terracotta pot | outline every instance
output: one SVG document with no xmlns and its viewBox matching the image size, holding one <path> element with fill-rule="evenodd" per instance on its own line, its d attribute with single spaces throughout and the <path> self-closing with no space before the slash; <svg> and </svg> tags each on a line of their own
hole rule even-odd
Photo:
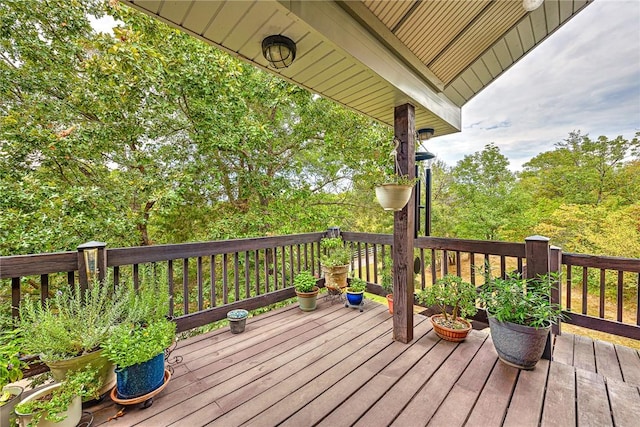
<svg viewBox="0 0 640 427">
<path fill-rule="evenodd" d="M 431 316 L 431 320 L 435 333 L 441 338 L 448 341 L 455 342 L 460 342 L 464 340 L 469 332 L 472 328 L 471 324 L 466 320 L 459 317 L 458 316 L 457 320 L 467 325 L 467 327 L 462 329 L 456 329 L 447 327 L 442 325 L 438 323 L 438 319 L 442 319 L 444 317 L 440 314 Z"/>
<path fill-rule="evenodd" d="M 389 294 L 385 296 L 387 297 L 386 298 L 388 303 L 389 311 L 390 314 L 393 314 L 393 294 Z"/>
<path fill-rule="evenodd" d="M 303 311 L 312 311 L 316 309 L 317 296 L 319 289 L 315 286 L 313 291 L 308 293 L 295 291 L 297 296 L 299 304 L 299 308 Z"/>
<path fill-rule="evenodd" d="M 403 209 L 406 205 L 411 197 L 413 186 L 393 184 L 383 184 L 375 188 L 375 191 L 378 201 L 384 210 L 398 211 Z"/>
</svg>

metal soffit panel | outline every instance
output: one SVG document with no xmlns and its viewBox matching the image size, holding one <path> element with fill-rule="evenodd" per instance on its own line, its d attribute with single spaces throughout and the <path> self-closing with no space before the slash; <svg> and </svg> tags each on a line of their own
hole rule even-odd
<svg viewBox="0 0 640 427">
<path fill-rule="evenodd" d="M 290 81 L 386 124 L 393 125 L 393 107 L 408 101 L 416 106 L 416 127 L 433 126 L 438 136 L 459 131 L 461 126 L 460 107 L 585 6 L 587 0 L 545 0 L 543 6 L 531 13 L 525 12 L 519 0 L 426 0 L 404 1 L 370 0 L 354 1 L 240 0 L 121 0 L 121 1 L 255 65 L 280 75 Z M 270 69 L 261 52 L 261 41 L 265 36 L 282 33 L 296 42 L 297 56 L 291 67 L 281 70 Z"/>
</svg>

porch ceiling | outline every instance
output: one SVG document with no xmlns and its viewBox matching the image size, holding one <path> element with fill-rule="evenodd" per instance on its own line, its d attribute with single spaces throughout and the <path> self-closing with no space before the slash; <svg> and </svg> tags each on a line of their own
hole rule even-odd
<svg viewBox="0 0 640 427">
<path fill-rule="evenodd" d="M 591 0 L 545 0 L 543 6 L 530 13 L 525 11 L 520 0 L 429 1 L 425 0 L 401 1 L 376 0 L 322 1 L 279 0 L 120 0 L 142 11 L 255 65 L 280 75 L 288 80 L 386 124 L 393 125 L 395 106 L 408 102 L 416 106 L 416 127 L 434 127 L 438 136 L 461 130 L 460 107 L 553 32 L 586 6 Z M 291 66 L 283 70 L 269 68 L 261 52 L 261 43 L 265 36 L 283 33 L 297 44 L 297 57 Z"/>
</svg>

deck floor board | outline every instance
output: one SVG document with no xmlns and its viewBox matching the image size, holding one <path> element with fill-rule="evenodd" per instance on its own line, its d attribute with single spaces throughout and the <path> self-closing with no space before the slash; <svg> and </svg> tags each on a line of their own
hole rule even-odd
<svg viewBox="0 0 640 427">
<path fill-rule="evenodd" d="M 384 307 L 368 300 L 363 313 L 320 299 L 317 311 L 304 313 L 294 305 L 248 319 L 246 331 L 235 336 L 226 328 L 179 341 L 173 355 L 183 358 L 174 367 L 174 376 L 148 409 L 143 409 L 138 405 L 126 408 L 122 417 L 106 422 L 122 408 L 108 398 L 88 409 L 94 414 L 94 425 L 110 427 L 135 426 L 275 426 L 414 426 L 517 426 L 636 425 L 640 415 L 640 391 L 635 381 L 640 382 L 640 358 L 635 350 L 594 342 L 583 337 L 567 335 L 555 340 L 555 361 L 541 361 L 534 371 L 519 371 L 500 362 L 487 331 L 472 331 L 465 342 L 458 344 L 439 340 L 425 316 L 415 315 L 414 340 L 406 345 L 392 340 L 392 317 Z"/>
</svg>

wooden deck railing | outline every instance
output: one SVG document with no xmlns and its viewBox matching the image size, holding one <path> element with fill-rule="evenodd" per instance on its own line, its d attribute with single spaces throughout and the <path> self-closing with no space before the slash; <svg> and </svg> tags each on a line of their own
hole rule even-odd
<svg viewBox="0 0 640 427">
<path fill-rule="evenodd" d="M 310 233 L 294 235 L 196 243 L 108 249 L 101 249 L 100 260 L 110 272 L 104 276 L 116 286 L 126 281 L 137 287 L 146 280 L 163 280 L 171 297 L 168 314 L 175 317 L 179 332 L 225 318 L 227 311 L 236 308 L 253 309 L 266 306 L 295 296 L 292 286 L 295 274 L 304 269 L 319 275 L 320 240 L 325 233 Z M 3 287 L 8 279 L 11 283 L 12 314 L 16 317 L 24 288 L 39 293 L 39 298 L 43 301 L 50 296 L 50 285 L 53 280 L 59 286 L 63 283 L 73 285 L 81 279 L 84 263 L 82 252 L 65 252 L 61 253 L 0 257 L 0 278 Z"/>
<path fill-rule="evenodd" d="M 180 331 L 223 319 L 229 309 L 240 308 L 254 309 L 293 297 L 292 280 L 296 273 L 305 268 L 319 276 L 320 242 L 325 232 L 283 236 L 143 247 L 104 249 L 101 260 L 109 271 L 108 278 L 115 286 L 126 281 L 138 286 L 149 277 L 164 279 L 171 298 L 168 313 L 175 317 Z M 563 253 L 552 248 L 551 269 L 563 272 L 561 285 L 551 298 L 564 305 L 568 323 L 640 340 L 640 259 L 619 258 Z M 477 285 L 483 284 L 487 275 L 502 276 L 514 271 L 522 271 L 526 264 L 526 244 L 426 237 L 420 237 L 415 240 L 417 287 L 424 288 L 446 273 L 456 274 Z M 9 282 L 14 316 L 24 292 L 38 293 L 43 302 L 55 287 L 77 283 L 81 279 L 84 261 L 80 251 L 47 254 L 0 257 L 0 290 L 6 294 Z M 343 232 L 342 237 L 354 253 L 351 264 L 354 274 L 371 283 L 382 284 L 381 268 L 392 254 L 393 235 Z"/>
<path fill-rule="evenodd" d="M 561 272 L 561 284 L 551 297 L 554 302 L 563 304 L 565 315 L 565 323 L 640 340 L 640 259 L 622 258 L 563 253 L 557 248 L 551 248 L 551 265 L 554 257 L 562 257 L 550 269 Z M 418 276 L 418 286 L 424 288 L 446 274 L 455 274 L 477 285 L 483 284 L 487 275 L 503 277 L 514 271 L 522 271 L 526 264 L 526 243 L 495 242 L 427 237 L 420 237 L 414 240 L 416 263 L 414 270 Z M 342 232 L 342 236 L 349 246 L 358 251 L 366 251 L 368 255 L 352 261 L 352 269 L 359 277 L 374 283 L 381 284 L 380 271 L 385 255 L 392 253 L 393 235 Z M 579 293 L 580 301 L 579 311 L 574 311 L 576 293 Z"/>
</svg>

